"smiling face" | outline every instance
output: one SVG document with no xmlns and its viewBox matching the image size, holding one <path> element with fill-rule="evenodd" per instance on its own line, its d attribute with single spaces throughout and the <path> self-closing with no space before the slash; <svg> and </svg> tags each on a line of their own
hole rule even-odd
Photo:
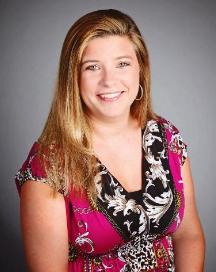
<svg viewBox="0 0 216 272">
<path fill-rule="evenodd" d="M 132 42 L 127 37 L 113 36 L 106 36 L 108 37 L 96 38 L 89 42 L 83 53 L 81 63 L 80 86 L 80 93 L 87 109 L 87 113 L 90 118 L 96 118 L 99 120 L 112 120 L 127 117 L 130 113 L 130 107 L 137 95 L 139 87 L 139 65 Z"/>
</svg>

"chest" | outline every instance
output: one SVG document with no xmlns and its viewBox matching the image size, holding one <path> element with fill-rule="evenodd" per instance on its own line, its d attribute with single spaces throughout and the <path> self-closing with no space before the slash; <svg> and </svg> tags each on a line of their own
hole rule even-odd
<svg viewBox="0 0 216 272">
<path fill-rule="evenodd" d="M 142 171 L 143 151 L 142 147 L 141 132 L 134 135 L 133 139 L 127 139 L 123 141 L 116 142 L 111 145 L 102 144 L 96 143 L 95 146 L 95 151 L 100 162 L 105 166 L 112 176 L 114 176 L 125 189 L 126 191 L 130 192 L 137 191 L 142 189 Z"/>
<path fill-rule="evenodd" d="M 136 165 L 143 160 L 142 165 L 143 180 L 145 181 L 142 191 L 130 193 L 125 191 L 120 185 L 118 181 L 113 178 L 103 165 L 101 167 L 96 179 L 98 193 L 97 206 L 100 212 L 93 212 L 88 199 L 84 202 L 72 195 L 72 207 L 67 209 L 70 213 L 70 239 L 75 246 L 80 246 L 84 252 L 104 254 L 114 248 L 123 241 L 131 241 L 134 237 L 139 240 L 139 237 L 157 237 L 157 246 L 161 234 L 166 234 L 171 232 L 177 228 L 182 218 L 182 213 L 184 205 L 183 198 L 183 191 L 179 187 L 179 181 L 181 177 L 177 175 L 172 175 L 179 167 L 179 162 L 177 157 L 170 153 L 169 157 L 165 156 L 164 148 L 167 142 L 162 140 L 162 134 L 156 133 L 148 127 L 143 134 L 143 145 L 145 148 L 142 158 L 141 145 L 125 144 L 114 145 L 107 148 L 101 148 L 98 145 L 95 150 L 98 157 L 109 169 L 113 174 L 117 175 L 118 168 L 125 169 L 124 174 L 129 169 L 136 169 L 130 166 L 134 161 Z M 137 257 L 140 264 L 140 247 L 138 243 L 132 248 L 128 248 L 128 252 L 134 256 L 136 253 L 136 247 L 139 249 Z M 145 239 L 143 249 L 150 249 Z M 149 268 L 138 267 L 137 271 L 149 270 Z M 113 271 L 120 271 L 119 266 L 114 267 L 112 262 Z M 77 271 L 77 267 L 74 261 L 74 268 L 70 271 Z M 140 154 L 140 159 L 135 161 L 136 155 Z M 135 155 L 131 161 L 131 154 Z M 149 142 L 149 139 L 156 139 L 153 141 Z M 166 240 L 165 245 L 170 245 Z M 127 271 L 134 271 L 132 268 Z M 164 253 L 164 245 L 162 248 Z"/>
</svg>

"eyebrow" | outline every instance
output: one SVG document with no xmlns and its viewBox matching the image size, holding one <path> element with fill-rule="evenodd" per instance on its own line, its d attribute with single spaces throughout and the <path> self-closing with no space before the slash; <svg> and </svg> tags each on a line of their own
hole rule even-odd
<svg viewBox="0 0 216 272">
<path fill-rule="evenodd" d="M 94 60 L 91 59 L 87 60 L 81 63 L 81 67 L 82 66 L 87 63 L 90 62 L 90 63 L 93 62 L 99 62 L 99 60 Z M 124 56 L 120 56 L 115 59 L 117 60 L 125 58 L 130 59 L 132 60 L 133 58 L 131 56 L 127 55 L 122 55 Z"/>
</svg>

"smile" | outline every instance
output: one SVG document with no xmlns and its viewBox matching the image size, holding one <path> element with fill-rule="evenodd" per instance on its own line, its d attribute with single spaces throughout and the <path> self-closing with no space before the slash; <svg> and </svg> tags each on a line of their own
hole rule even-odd
<svg viewBox="0 0 216 272">
<path fill-rule="evenodd" d="M 112 101 L 118 99 L 122 93 L 123 92 L 117 92 L 115 93 L 100 94 L 99 93 L 98 97 L 103 100 L 108 101 Z"/>
</svg>

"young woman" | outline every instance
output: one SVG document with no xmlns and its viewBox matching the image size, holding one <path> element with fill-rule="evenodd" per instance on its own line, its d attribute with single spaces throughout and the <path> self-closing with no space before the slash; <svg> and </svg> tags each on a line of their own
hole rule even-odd
<svg viewBox="0 0 216 272">
<path fill-rule="evenodd" d="M 150 72 L 148 52 L 140 32 L 133 20 L 128 15 L 116 10 L 110 9 L 92 12 L 79 19 L 69 30 L 64 42 L 61 55 L 56 89 L 49 116 L 41 136 L 34 144 L 27 159 L 16 176 L 16 182 L 21 198 L 21 222 L 24 246 L 28 267 L 31 272 L 102 271 L 136 271 L 156 271 L 199 272 L 203 271 L 204 250 L 204 239 L 195 204 L 194 191 L 187 148 L 178 129 L 168 121 L 153 112 L 150 97 Z"/>
</svg>

